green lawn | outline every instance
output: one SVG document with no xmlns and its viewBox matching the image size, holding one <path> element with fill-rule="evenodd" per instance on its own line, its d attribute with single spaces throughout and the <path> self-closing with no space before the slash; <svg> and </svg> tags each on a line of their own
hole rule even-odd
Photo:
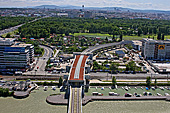
<svg viewBox="0 0 170 113">
<path fill-rule="evenodd" d="M 72 34 L 75 36 L 79 36 L 92 37 L 99 37 L 102 38 L 111 37 L 113 36 L 108 34 L 94 33 L 76 33 Z"/>
<path fill-rule="evenodd" d="M 106 34 L 96 33 L 73 33 L 75 34 L 71 34 L 69 35 L 80 36 L 93 37 L 98 37 L 103 38 L 110 37 L 110 39 L 113 35 Z M 142 40 L 144 38 L 148 38 L 148 35 L 142 35 L 140 36 L 123 36 L 123 40 Z M 154 36 L 154 39 L 157 40 L 157 35 L 152 35 L 150 37 L 152 40 L 153 36 Z M 164 39 L 170 39 L 170 35 L 168 35 L 164 37 L 166 38 Z"/>
<path fill-rule="evenodd" d="M 139 89 L 136 90 L 135 88 L 131 88 L 131 89 L 127 91 L 122 89 L 122 88 L 115 89 L 111 89 L 111 90 L 108 88 L 103 89 L 105 90 L 101 90 L 101 88 L 97 88 L 97 90 L 94 88 L 90 88 L 87 94 L 85 91 L 85 95 L 88 96 L 92 96 L 92 92 L 98 92 L 103 94 L 103 96 L 109 96 L 109 92 L 114 92 L 120 94 L 120 96 L 122 96 L 126 93 L 129 93 L 134 94 L 136 92 L 138 94 L 142 94 L 143 96 L 143 92 L 150 92 L 154 95 L 156 95 L 158 93 L 162 94 L 163 97 L 165 93 L 169 93 L 170 95 L 170 90 L 165 89 L 163 90 L 159 89 L 159 88 L 155 90 L 149 89 L 151 90 L 147 90 L 143 89 L 143 91 L 140 87 L 136 87 Z"/>
<path fill-rule="evenodd" d="M 18 32 L 18 28 L 17 30 L 10 32 L 9 33 L 12 37 L 14 34 L 15 36 L 16 32 Z M 6 37 L 6 36 L 8 33 L 4 34 L 2 36 L 4 37 Z"/>
</svg>

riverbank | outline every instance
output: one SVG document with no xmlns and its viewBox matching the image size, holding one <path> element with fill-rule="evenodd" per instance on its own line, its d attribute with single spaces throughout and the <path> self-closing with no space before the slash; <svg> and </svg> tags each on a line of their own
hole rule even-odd
<svg viewBox="0 0 170 113">
<path fill-rule="evenodd" d="M 132 97 L 116 96 L 85 96 L 82 101 L 82 105 L 85 105 L 89 103 L 89 102 L 98 101 L 142 101 L 146 100 L 145 101 L 151 100 L 155 101 L 153 100 L 161 100 L 170 101 L 170 96 L 150 96 L 136 97 Z M 68 105 L 68 99 L 64 99 L 64 95 L 52 95 L 54 96 L 49 96 L 46 98 L 46 102 L 53 105 Z"/>
<path fill-rule="evenodd" d="M 54 91 L 50 88 L 46 91 L 43 90 L 43 87 L 42 87 L 38 90 L 36 90 L 32 91 L 28 98 L 20 99 L 16 99 L 12 97 L 0 97 L 0 108 L 2 113 L 26 113 L 24 112 L 33 113 L 66 113 L 67 111 L 67 106 L 65 105 L 52 105 L 47 103 L 46 100 L 47 96 L 51 95 L 52 94 L 56 94 L 60 92 L 58 89 L 58 88 Z M 168 113 L 170 110 L 170 102 L 162 100 L 157 100 L 151 101 L 153 100 L 142 101 L 144 100 L 136 101 L 118 101 L 114 100 L 116 101 L 96 101 L 90 102 L 84 106 L 82 107 L 83 113 L 120 113 L 124 112 L 129 113 Z"/>
</svg>

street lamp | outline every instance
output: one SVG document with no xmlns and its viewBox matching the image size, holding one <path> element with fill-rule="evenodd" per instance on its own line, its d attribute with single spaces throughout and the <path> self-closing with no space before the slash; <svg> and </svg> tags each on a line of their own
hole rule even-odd
<svg viewBox="0 0 170 113">
<path fill-rule="evenodd" d="M 36 77 L 37 68 L 35 71 L 35 75 Z"/>
<path fill-rule="evenodd" d="M 168 82 L 169 72 L 167 75 L 167 84 Z"/>
</svg>

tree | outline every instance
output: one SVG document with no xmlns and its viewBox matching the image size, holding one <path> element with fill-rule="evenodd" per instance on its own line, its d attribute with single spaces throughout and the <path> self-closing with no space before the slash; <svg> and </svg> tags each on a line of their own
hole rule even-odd
<svg viewBox="0 0 170 113">
<path fill-rule="evenodd" d="M 115 41 L 115 35 L 113 33 L 112 41 Z"/>
<path fill-rule="evenodd" d="M 112 78 L 112 85 L 115 89 L 116 81 L 116 77 L 114 75 Z"/>
<path fill-rule="evenodd" d="M 164 40 L 164 34 L 162 34 L 162 40 Z"/>
<path fill-rule="evenodd" d="M 139 26 L 138 31 L 138 35 L 139 37 L 142 33 L 142 30 Z"/>
<path fill-rule="evenodd" d="M 61 76 L 59 79 L 59 86 L 62 86 L 63 82 L 63 80 Z"/>
<path fill-rule="evenodd" d="M 161 38 L 161 33 L 158 33 L 157 39 L 160 40 Z"/>
<path fill-rule="evenodd" d="M 123 37 L 122 33 L 120 36 L 120 41 L 122 41 Z"/>
<path fill-rule="evenodd" d="M 111 73 L 116 70 L 118 70 L 118 68 L 119 64 L 115 63 L 111 63 L 110 67 Z"/>
<path fill-rule="evenodd" d="M 126 71 L 135 71 L 136 65 L 134 61 L 130 61 L 126 66 Z"/>
<path fill-rule="evenodd" d="M 108 38 L 106 36 L 105 41 L 108 42 Z"/>
<path fill-rule="evenodd" d="M 149 89 L 151 86 L 151 77 L 150 76 L 146 78 L 146 84 Z"/>
<path fill-rule="evenodd" d="M 10 38 L 11 37 L 9 33 L 6 35 L 6 38 Z"/>
</svg>

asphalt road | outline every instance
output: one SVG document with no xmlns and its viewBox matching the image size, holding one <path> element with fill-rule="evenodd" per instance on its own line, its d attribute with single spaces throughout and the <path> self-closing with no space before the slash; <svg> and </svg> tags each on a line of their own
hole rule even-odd
<svg viewBox="0 0 170 113">
<path fill-rule="evenodd" d="M 44 46 L 40 45 L 41 48 L 44 48 L 44 52 L 45 51 L 43 56 L 37 59 L 37 63 L 35 67 L 32 71 L 29 71 L 23 74 L 32 75 L 45 75 L 46 74 L 45 69 L 46 63 L 51 56 L 52 56 L 53 50 L 51 48 Z M 36 68 L 39 67 L 38 69 Z"/>
<path fill-rule="evenodd" d="M 99 49 L 101 49 L 107 47 L 119 45 L 131 43 L 131 41 L 121 41 L 123 42 L 110 43 L 97 45 L 97 46 L 90 47 L 83 51 L 82 54 L 86 54 L 88 52 L 92 53 L 93 52 Z"/>
<path fill-rule="evenodd" d="M 111 79 L 113 75 L 114 76 L 118 79 L 145 79 L 146 81 L 146 77 L 150 76 L 150 77 L 154 79 L 155 78 L 161 79 L 165 79 L 169 78 L 170 80 L 170 76 L 167 74 L 139 74 L 141 73 L 133 74 L 111 74 L 107 73 L 109 74 L 105 73 L 90 73 L 90 77 L 94 79 L 107 79 L 108 76 L 108 79 Z"/>
<path fill-rule="evenodd" d="M 20 27 L 26 23 L 24 23 L 13 27 L 7 28 L 9 29 L 0 30 L 0 36 L 4 34 L 6 34 L 10 32 L 12 32 L 16 30 Z M 36 19 L 32 21 L 28 22 L 29 23 L 36 21 L 43 18 L 45 18 L 47 17 L 42 17 L 42 18 Z"/>
</svg>

